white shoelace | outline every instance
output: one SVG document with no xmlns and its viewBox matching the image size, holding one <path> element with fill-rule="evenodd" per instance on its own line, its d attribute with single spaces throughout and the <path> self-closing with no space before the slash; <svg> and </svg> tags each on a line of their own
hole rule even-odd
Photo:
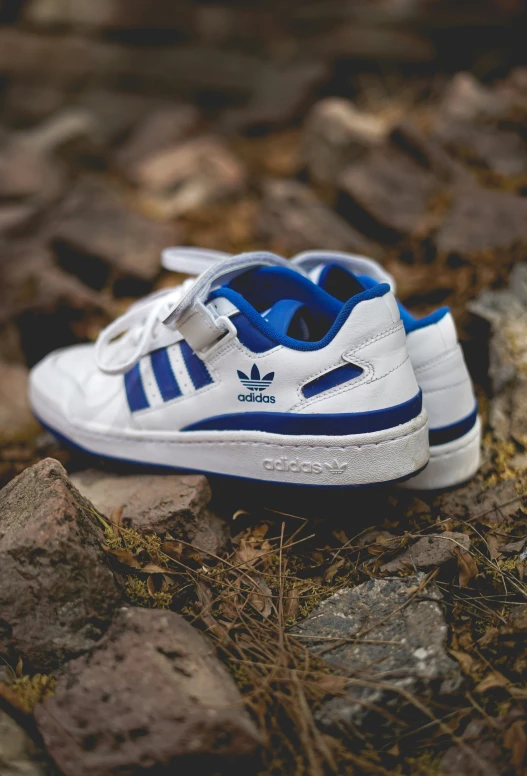
<svg viewBox="0 0 527 776">
<path fill-rule="evenodd" d="M 194 305 L 205 300 L 213 286 L 225 283 L 247 269 L 258 266 L 289 266 L 289 262 L 273 254 L 264 252 L 243 254 L 233 257 L 219 252 L 204 252 L 198 249 L 182 248 L 163 251 L 162 264 L 167 269 L 183 272 L 196 271 L 196 264 L 202 259 L 201 268 L 205 269 L 199 277 L 186 279 L 180 286 L 156 292 L 135 303 L 122 315 L 101 331 L 95 345 L 95 357 L 98 368 L 103 372 L 110 375 L 124 374 L 133 368 L 143 356 L 151 351 L 153 342 L 165 339 L 167 334 L 173 334 L 178 322 Z M 204 253 L 208 256 L 203 260 Z"/>
</svg>

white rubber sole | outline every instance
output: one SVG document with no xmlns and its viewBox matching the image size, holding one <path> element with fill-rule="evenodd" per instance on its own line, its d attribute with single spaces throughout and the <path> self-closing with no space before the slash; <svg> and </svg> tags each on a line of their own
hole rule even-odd
<svg viewBox="0 0 527 776">
<path fill-rule="evenodd" d="M 362 486 L 397 481 L 410 476 L 422 469 L 428 461 L 428 424 L 426 410 L 409 422 L 396 427 L 371 433 L 343 436 L 307 436 L 285 435 L 256 431 L 202 431 L 172 432 L 127 430 L 120 433 L 106 431 L 96 427 L 78 427 L 61 416 L 32 388 L 30 397 L 34 413 L 52 432 L 88 452 L 96 455 L 153 465 L 290 485 L 343 487 Z"/>
<path fill-rule="evenodd" d="M 478 417 L 475 425 L 467 434 L 449 443 L 430 447 L 430 457 L 428 465 L 420 474 L 400 484 L 404 488 L 414 490 L 436 490 L 452 487 L 463 483 L 471 479 L 478 471 L 480 464 L 481 438 L 481 423 Z"/>
</svg>

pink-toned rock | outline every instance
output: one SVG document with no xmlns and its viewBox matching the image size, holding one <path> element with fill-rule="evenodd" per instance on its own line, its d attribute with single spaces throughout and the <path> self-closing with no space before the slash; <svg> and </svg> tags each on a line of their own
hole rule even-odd
<svg viewBox="0 0 527 776">
<path fill-rule="evenodd" d="M 260 742 L 258 732 L 245 711 L 241 697 L 233 681 L 203 636 L 179 615 L 169 611 L 130 608 L 122 610 L 104 640 L 91 654 L 68 663 L 54 695 L 36 709 L 35 716 L 47 749 L 65 776 L 119 776 L 124 773 L 143 774 L 156 772 L 160 774 L 185 773 L 216 774 L 242 767 L 244 761 L 254 753 Z"/>
<path fill-rule="evenodd" d="M 48 672 L 91 648 L 101 637 L 110 623 L 120 598 L 113 576 L 107 565 L 102 545 L 103 538 L 91 506 L 71 484 L 63 467 L 54 459 L 46 459 L 24 471 L 0 492 L 0 586 L 2 603 L 0 617 L 0 654 L 13 666 L 22 657 L 26 671 Z"/>
<path fill-rule="evenodd" d="M 72 475 L 72 481 L 82 494 L 103 514 L 110 517 L 114 511 L 122 508 L 122 517 L 125 523 L 143 533 L 155 533 L 162 536 L 167 534 L 185 541 L 206 552 L 217 554 L 226 548 L 227 540 L 227 527 L 225 522 L 208 510 L 207 506 L 211 498 L 211 492 L 207 479 L 202 475 L 113 474 L 92 469 Z"/>
</svg>

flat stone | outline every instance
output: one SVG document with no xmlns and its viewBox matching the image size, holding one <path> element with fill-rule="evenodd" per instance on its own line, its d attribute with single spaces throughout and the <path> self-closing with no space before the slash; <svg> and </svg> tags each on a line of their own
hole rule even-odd
<svg viewBox="0 0 527 776">
<path fill-rule="evenodd" d="M 489 120 L 502 118 L 507 114 L 510 104 L 508 99 L 498 90 L 489 88 L 483 85 L 470 72 L 460 72 L 455 75 L 450 82 L 445 93 L 441 104 L 438 108 L 437 114 L 442 122 L 456 121 L 467 122 Z"/>
<path fill-rule="evenodd" d="M 95 263 L 94 272 L 103 284 L 111 270 L 123 275 L 127 275 L 146 281 L 153 281 L 159 271 L 160 252 L 165 246 L 181 242 L 181 231 L 178 227 L 153 221 L 129 209 L 117 193 L 96 181 L 86 179 L 79 182 L 69 194 L 49 232 L 50 241 L 59 253 L 61 262 L 70 271 L 88 280 L 90 276 L 89 265 Z M 102 270 L 105 265 L 108 269 L 106 273 Z"/>
<path fill-rule="evenodd" d="M 393 241 L 403 235 L 408 235 L 416 232 L 427 214 L 430 201 L 441 188 L 440 182 L 433 173 L 413 161 L 407 155 L 388 148 L 382 148 L 372 152 L 346 169 L 339 178 L 339 187 L 343 193 L 342 212 L 357 217 L 357 209 L 363 213 L 370 223 L 370 231 L 378 230 L 385 241 Z"/>
<path fill-rule="evenodd" d="M 319 183 L 335 185 L 343 169 L 373 147 L 380 145 L 387 137 L 388 129 L 387 122 L 375 115 L 362 112 L 349 100 L 338 98 L 327 98 L 315 104 L 306 119 L 303 137 L 303 154 L 309 173 L 313 180 Z"/>
<path fill-rule="evenodd" d="M 28 371 L 26 367 L 20 364 L 11 364 L 0 361 L 0 444 L 6 444 L 17 442 L 29 441 L 41 432 L 41 427 L 35 419 L 30 408 L 27 396 L 28 384 Z"/>
<path fill-rule="evenodd" d="M 406 569 L 425 569 L 442 565 L 456 558 L 456 548 L 460 547 L 465 552 L 470 548 L 470 538 L 464 534 L 446 531 L 445 532 L 422 537 L 410 547 L 401 555 L 380 567 L 380 572 L 385 573 L 394 573 Z"/>
<path fill-rule="evenodd" d="M 0 709 L 0 775 L 5 776 L 51 776 L 44 754 L 39 750 L 25 730 L 11 717 L 4 711 Z"/>
<path fill-rule="evenodd" d="M 288 180 L 273 180 L 265 183 L 263 190 L 263 206 L 257 227 L 258 233 L 262 240 L 268 242 L 273 250 L 281 255 L 292 255 L 298 252 L 316 247 L 322 247 L 329 250 L 341 250 L 372 255 L 377 251 L 362 234 L 322 203 L 310 189 L 299 182 Z"/>
<path fill-rule="evenodd" d="M 455 188 L 452 205 L 437 232 L 435 240 L 439 253 L 443 255 L 455 254 L 466 259 L 494 251 L 510 249 L 514 247 L 527 247 L 527 201 L 522 197 L 506 192 L 471 186 Z"/>
<path fill-rule="evenodd" d="M 169 534 L 177 539 L 182 539 L 205 551 L 217 554 L 226 548 L 228 535 L 226 523 L 206 509 L 212 495 L 207 479 L 201 475 L 158 475 L 150 474 L 128 475 L 116 475 L 92 469 L 72 475 L 72 482 L 87 499 L 103 514 L 109 517 L 117 509 L 123 508 L 122 515 L 124 522 L 142 533 L 155 533 L 162 536 Z"/>
<path fill-rule="evenodd" d="M 260 742 L 259 734 L 244 709 L 242 699 L 232 679 L 204 637 L 179 615 L 168 611 L 129 608 L 122 610 L 106 637 L 92 653 L 69 663 L 58 683 L 55 695 L 36 708 L 35 718 L 49 752 L 65 776 L 117 776 L 124 773 L 198 773 L 211 774 L 239 767 L 253 754 Z"/>
<path fill-rule="evenodd" d="M 489 421 L 498 439 L 503 440 L 514 439 L 524 446 L 527 442 L 527 264 L 517 264 L 512 271 L 508 288 L 496 291 L 487 289 L 475 300 L 469 306 L 472 312 L 490 323 L 492 334 L 489 349 L 489 376 L 492 382 L 493 394 L 490 410 Z"/>
<path fill-rule="evenodd" d="M 397 717 L 408 702 L 396 691 L 400 689 L 423 698 L 445 699 L 460 688 L 461 677 L 458 665 L 447 655 L 447 626 L 440 603 L 442 597 L 435 583 L 428 584 L 424 590 L 409 600 L 426 577 L 421 573 L 411 577 L 399 578 L 373 579 L 352 589 L 343 589 L 325 601 L 302 623 L 292 633 L 311 638 L 301 640 L 315 655 L 325 649 L 324 659 L 338 675 L 353 677 L 342 695 L 326 701 L 317 713 L 318 722 L 327 730 L 375 729 L 379 736 L 396 737 L 399 729 L 392 716 L 391 721 L 382 716 L 383 708 Z M 334 639 L 351 639 L 355 636 L 358 640 L 338 645 L 328 652 Z M 361 680 L 370 685 L 362 685 Z"/>
<path fill-rule="evenodd" d="M 435 503 L 439 510 L 441 517 L 447 519 L 479 520 L 488 525 L 499 525 L 513 519 L 517 514 L 524 500 L 520 495 L 522 484 L 522 478 L 504 480 L 493 487 L 486 487 L 476 480 L 469 483 L 461 488 L 442 494 L 436 498 Z"/>
<path fill-rule="evenodd" d="M 120 598 L 113 576 L 108 567 L 102 547 L 103 538 L 91 506 L 71 484 L 63 467 L 54 459 L 46 459 L 24 471 L 0 492 L 0 587 L 2 591 L 2 605 L 0 625 L 0 653 L 12 666 L 22 657 L 26 670 L 47 673 L 87 650 L 100 639 L 111 620 Z"/>
<path fill-rule="evenodd" d="M 171 218 L 241 194 L 245 190 L 246 179 L 245 170 L 242 164 L 219 139 L 213 136 L 202 136 L 183 143 L 177 143 L 149 156 L 135 166 L 134 177 L 137 184 L 144 192 L 144 201 L 150 205 L 159 217 Z"/>
<path fill-rule="evenodd" d="M 481 163 L 490 170 L 502 176 L 524 176 L 527 172 L 527 145 L 517 132 L 472 124 L 449 121 L 437 122 L 434 135 L 447 149 L 473 163 Z"/>
<path fill-rule="evenodd" d="M 146 160 L 166 149 L 187 139 L 191 132 L 197 128 L 200 118 L 198 110 L 190 104 L 167 104 L 149 113 L 137 124 L 126 141 L 117 151 L 114 158 L 115 164 L 119 170 L 126 178 L 134 183 L 140 182 L 140 175 L 141 167 Z"/>
</svg>

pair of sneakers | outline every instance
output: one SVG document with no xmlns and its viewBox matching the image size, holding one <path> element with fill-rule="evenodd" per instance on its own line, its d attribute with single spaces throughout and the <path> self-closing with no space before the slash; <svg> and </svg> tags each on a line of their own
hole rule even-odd
<svg viewBox="0 0 527 776">
<path fill-rule="evenodd" d="M 306 252 L 289 261 L 269 253 L 249 253 L 233 257 L 218 252 L 191 248 L 171 248 L 162 254 L 165 268 L 200 276 L 147 297 L 106 328 L 95 343 L 62 349 L 49 355 L 30 372 L 30 400 L 36 416 L 57 436 L 95 455 L 154 465 L 291 485 L 345 487 L 401 482 L 417 490 L 451 487 L 473 477 L 479 466 L 481 432 L 474 393 L 449 309 L 444 308 L 423 319 L 416 319 L 394 298 L 395 281 L 380 265 L 364 257 L 332 252 Z"/>
</svg>

